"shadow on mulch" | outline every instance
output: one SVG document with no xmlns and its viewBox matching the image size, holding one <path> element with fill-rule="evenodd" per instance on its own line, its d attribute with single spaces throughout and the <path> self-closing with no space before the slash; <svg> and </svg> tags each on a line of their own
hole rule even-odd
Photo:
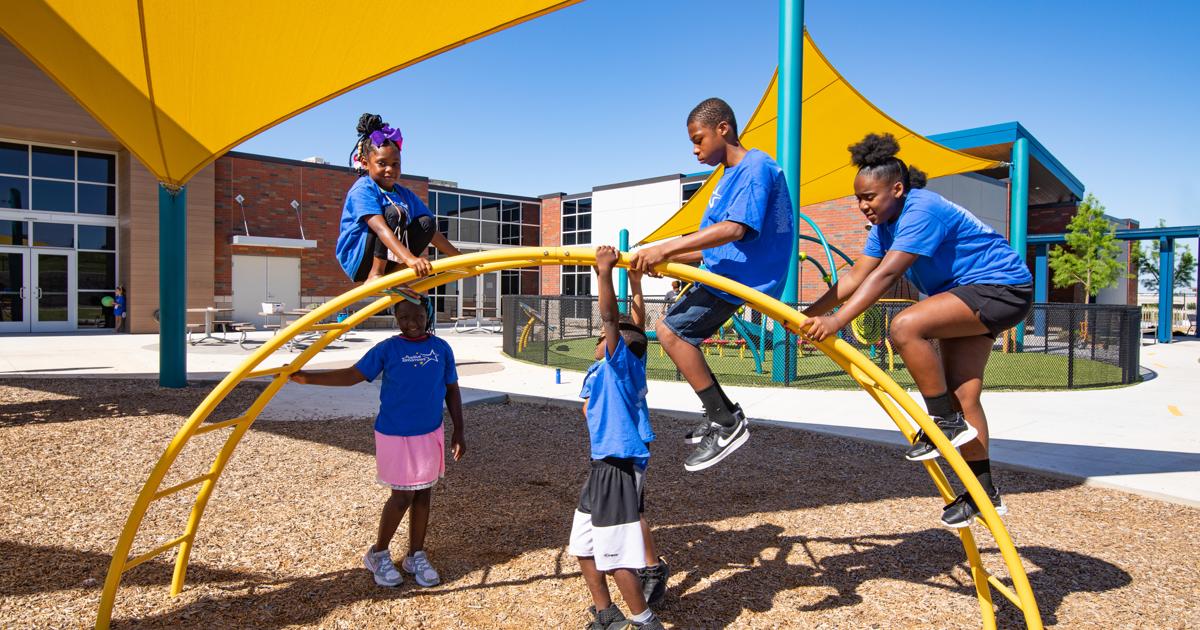
<svg viewBox="0 0 1200 630">
<path fill-rule="evenodd" d="M 823 599 L 797 607 L 797 612 L 841 609 L 863 603 L 862 586 L 875 580 L 898 580 L 973 597 L 973 585 L 963 580 L 965 561 L 959 537 L 941 528 L 913 530 L 897 524 L 895 499 L 928 499 L 904 504 L 927 510 L 931 523 L 940 513 L 940 501 L 922 467 L 905 462 L 896 448 L 771 426 L 754 427 L 752 441 L 718 467 L 685 475 L 680 466 L 690 447 L 678 439 L 689 427 L 685 421 L 655 416 L 656 441 L 647 485 L 647 512 L 657 543 L 673 565 L 672 598 L 661 611 L 663 618 L 678 628 L 726 627 L 746 611 L 769 612 L 779 594 L 802 587 L 834 590 Z M 587 471 L 588 437 L 580 412 L 555 407 L 487 405 L 466 409 L 468 453 L 462 462 L 448 462 L 447 477 L 435 492 L 433 518 L 437 548 L 459 551 L 438 556 L 443 587 L 380 589 L 360 567 L 295 578 L 191 566 L 188 577 L 194 598 L 165 611 L 126 617 L 122 625 L 280 628 L 288 625 L 320 623 L 328 614 L 358 602 L 438 596 L 572 578 L 567 588 L 583 590 L 575 561 L 563 552 L 579 490 Z M 124 416 L 189 413 L 209 389 L 163 390 L 132 382 L 128 391 L 118 382 L 57 379 L 20 383 L 30 389 L 73 398 L 65 411 L 61 401 L 0 402 L 0 427 Z M 1045 546 L 1019 547 L 1046 622 L 1055 623 L 1057 610 L 1070 594 L 1118 589 L 1133 583 L 1130 573 L 1099 558 Z M 0 557 L 34 559 L 0 565 L 0 594 L 17 595 L 77 588 L 82 576 L 102 582 L 109 562 L 108 555 L 0 541 Z M 277 436 L 366 455 L 375 452 L 370 418 L 341 420 L 255 423 L 246 441 Z M 528 553 L 559 549 L 552 570 L 515 579 L 467 578 L 484 567 L 500 566 Z M 998 477 L 1007 496 L 1067 489 L 1078 483 L 1016 471 L 1001 471 Z M 827 532 L 838 525 L 815 513 L 839 505 L 834 521 L 868 522 L 868 532 L 853 536 L 787 535 L 777 519 Z M 164 559 L 150 562 L 124 576 L 123 585 L 169 585 L 172 564 Z M 1024 625 L 1020 613 L 996 594 L 1001 627 Z M 259 391 L 252 386 L 234 392 L 231 413 L 240 413 Z M 31 567 L 71 567 L 68 573 L 22 571 L 23 563 Z M 746 517 L 761 519 L 740 529 L 719 522 Z M 252 464 L 238 457 L 231 468 Z M 829 546 L 848 549 L 830 556 Z"/>
<path fill-rule="evenodd" d="M 976 593 L 971 581 L 945 580 L 957 569 L 968 571 L 959 537 L 946 529 L 929 529 L 902 533 L 838 537 L 782 536 L 783 528 L 776 525 L 761 525 L 742 531 L 720 531 L 704 524 L 655 529 L 655 536 L 687 545 L 685 549 L 672 554 L 673 570 L 687 574 L 683 582 L 671 589 L 688 594 L 673 601 L 663 616 L 691 628 L 684 620 L 691 619 L 726 628 L 746 610 L 764 612 L 772 609 L 777 593 L 796 588 L 832 588 L 838 591 L 815 603 L 797 608 L 801 612 L 826 610 L 863 603 L 859 590 L 864 583 L 881 579 L 902 580 L 971 597 Z M 1130 585 L 1132 576 L 1113 564 L 1078 553 L 1037 546 L 1019 549 L 1029 571 L 1028 576 L 1046 625 L 1058 623 L 1055 613 L 1066 596 L 1081 592 L 1101 592 Z M 1025 625 L 1021 612 L 993 591 L 999 627 L 1017 627 Z M 830 544 L 847 547 L 855 551 L 821 558 L 809 549 L 813 545 Z M 787 557 L 800 549 L 812 564 L 806 567 L 787 562 Z M 711 580 L 714 571 L 740 566 L 746 569 L 721 580 Z M 764 551 L 777 551 L 772 560 L 764 560 Z M 688 591 L 707 582 L 708 586 L 696 592 Z M 984 557 L 999 550 L 983 548 Z M 729 607 L 728 602 L 740 602 L 740 607 Z"/>
<path fill-rule="evenodd" d="M 190 383 L 189 387 L 177 389 L 158 387 L 140 379 L 46 378 L 0 379 L 0 386 L 45 394 L 45 398 L 34 400 L 0 400 L 0 428 L 37 424 L 56 423 L 112 418 L 181 414 L 185 417 L 204 400 L 215 385 L 208 383 Z M 213 413 L 211 418 L 226 419 L 241 414 L 265 387 L 266 383 L 244 383 L 233 390 Z"/>
<path fill-rule="evenodd" d="M 99 553 L 55 546 L 37 546 L 0 540 L 0 558 L 8 559 L 0 571 L 0 595 L 8 597 L 38 593 L 69 590 L 89 585 L 97 587 L 102 586 L 112 558 L 109 553 Z M 175 564 L 170 556 L 162 556 L 146 562 L 124 576 L 122 585 L 170 585 Z M 187 583 L 227 583 L 241 581 L 261 581 L 264 577 L 252 573 L 209 568 L 202 563 L 191 563 L 188 568 Z M 46 570 L 55 566 L 60 570 Z"/>
</svg>

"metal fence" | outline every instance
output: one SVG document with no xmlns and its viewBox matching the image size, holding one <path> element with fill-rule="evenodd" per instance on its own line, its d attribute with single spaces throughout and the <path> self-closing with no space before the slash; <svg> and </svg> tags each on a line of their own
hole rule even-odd
<svg viewBox="0 0 1200 630">
<path fill-rule="evenodd" d="M 1113 386 L 1134 383 L 1140 378 L 1139 357 L 1141 343 L 1140 312 L 1137 306 L 1036 304 L 1021 327 L 1010 330 L 996 340 L 985 372 L 984 387 L 990 390 L 1047 390 Z M 722 383 L 747 385 L 825 389 L 853 389 L 859 386 L 832 361 L 806 341 L 790 333 L 773 321 L 747 306 L 701 346 L 709 365 Z M 596 297 L 503 296 L 503 346 L 505 354 L 525 361 L 572 370 L 585 371 L 592 361 L 601 326 Z M 869 357 L 903 387 L 915 388 L 899 354 L 888 340 L 888 330 L 895 315 L 913 303 L 907 299 L 876 304 L 839 333 L 841 338 Z M 651 334 L 647 365 L 649 379 L 682 380 L 679 373 Z M 647 331 L 652 331 L 667 305 L 660 300 L 647 300 Z"/>
</svg>

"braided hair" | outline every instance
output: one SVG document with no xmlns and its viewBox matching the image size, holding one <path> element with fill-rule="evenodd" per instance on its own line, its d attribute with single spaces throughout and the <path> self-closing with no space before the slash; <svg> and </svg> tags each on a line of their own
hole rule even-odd
<svg viewBox="0 0 1200 630">
<path fill-rule="evenodd" d="M 369 156 L 379 147 L 375 146 L 370 137 L 373 132 L 383 129 L 387 125 L 379 114 L 363 113 L 360 117 L 356 127 L 358 138 L 350 155 L 350 165 L 355 171 L 358 176 L 363 176 L 368 173 L 364 166 Z M 385 139 L 381 146 L 391 145 L 400 148 L 393 140 Z"/>
<path fill-rule="evenodd" d="M 424 332 L 428 335 L 434 335 L 436 330 L 436 323 L 434 305 L 431 296 L 422 293 L 420 301 L 418 306 L 425 312 L 427 319 Z M 403 305 L 413 303 L 406 300 L 400 300 L 391 307 L 392 311 L 393 317 L 397 317 L 399 313 L 399 308 Z"/>
<path fill-rule="evenodd" d="M 853 164 L 858 167 L 860 174 L 867 174 L 874 178 L 882 179 L 888 182 L 902 182 L 905 193 L 912 189 L 924 188 L 927 182 L 926 174 L 914 166 L 909 166 L 896 156 L 899 151 L 899 143 L 892 134 L 888 133 L 882 135 L 869 133 L 859 142 L 848 147 Z"/>
</svg>

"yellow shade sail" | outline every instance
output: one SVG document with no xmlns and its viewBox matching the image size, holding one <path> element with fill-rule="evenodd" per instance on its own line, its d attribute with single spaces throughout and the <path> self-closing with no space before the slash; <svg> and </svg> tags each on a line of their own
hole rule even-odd
<svg viewBox="0 0 1200 630">
<path fill-rule="evenodd" d="M 847 148 L 868 133 L 892 133 L 902 146 L 898 157 L 924 170 L 930 178 L 996 167 L 998 163 L 948 149 L 908 129 L 882 112 L 855 90 L 822 55 L 806 32 L 804 38 L 801 120 L 800 205 L 804 206 L 853 194 L 853 169 Z M 742 129 L 741 142 L 748 148 L 757 148 L 775 157 L 777 134 L 777 74 L 772 79 L 756 110 Z M 675 215 L 638 244 L 647 243 L 694 232 L 698 229 L 712 190 L 723 173 L 723 167 L 718 166 L 701 187 Z"/>
<path fill-rule="evenodd" d="M 325 0 L 25 0 L 0 11 L 0 31 L 71 95 L 165 184 L 180 185 L 217 157 L 248 138 L 303 111 L 365 83 L 468 42 L 572 4 L 580 0 L 462 0 L 446 1 L 352 0 L 336 2 Z"/>
</svg>

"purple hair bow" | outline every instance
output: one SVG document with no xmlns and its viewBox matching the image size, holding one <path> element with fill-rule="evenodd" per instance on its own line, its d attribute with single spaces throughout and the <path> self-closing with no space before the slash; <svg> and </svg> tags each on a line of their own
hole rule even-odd
<svg viewBox="0 0 1200 630">
<path fill-rule="evenodd" d="M 403 138 L 400 130 L 386 125 L 380 129 L 373 132 L 369 136 L 373 145 L 378 147 L 383 145 L 385 141 L 389 140 L 395 143 L 398 150 L 402 148 Z"/>
</svg>

